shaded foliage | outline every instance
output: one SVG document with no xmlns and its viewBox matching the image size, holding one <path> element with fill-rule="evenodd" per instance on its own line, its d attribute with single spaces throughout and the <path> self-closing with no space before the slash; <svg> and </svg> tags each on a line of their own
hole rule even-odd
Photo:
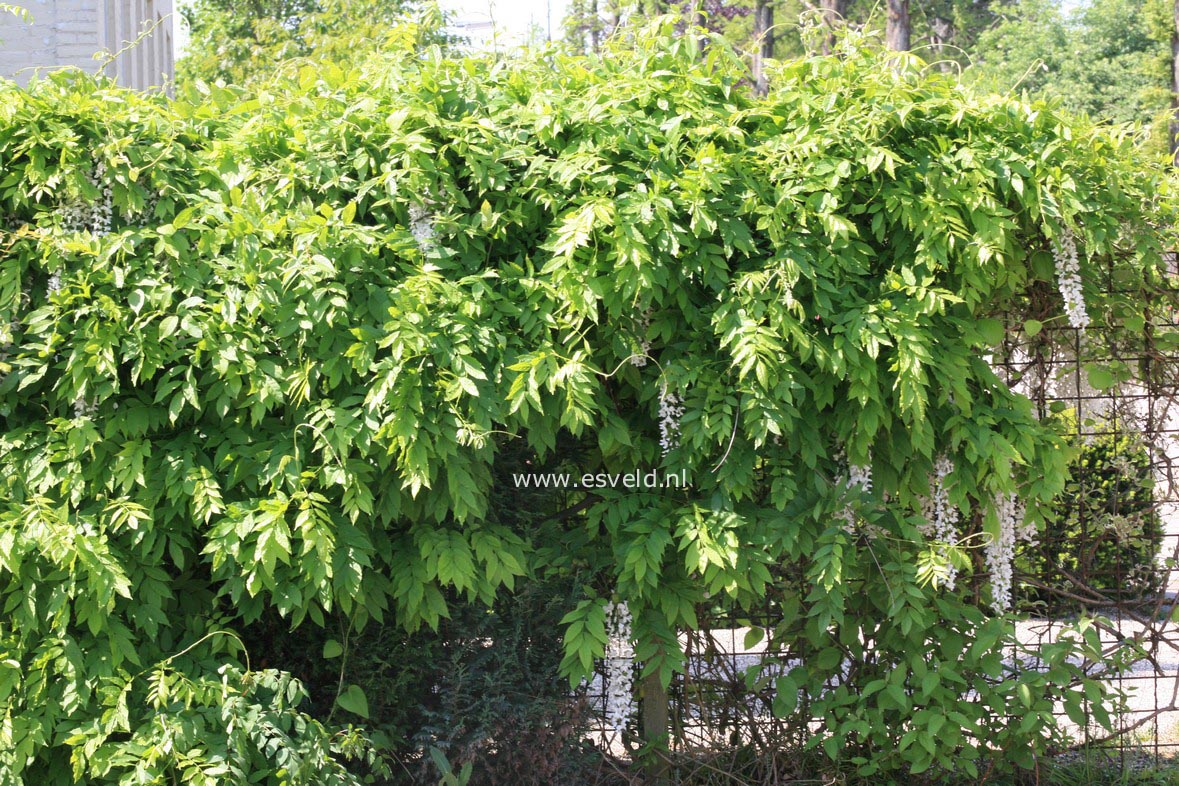
<svg viewBox="0 0 1179 786">
<path fill-rule="evenodd" d="M 1091 589 L 1113 602 L 1146 598 L 1159 590 L 1163 573 L 1157 561 L 1162 543 L 1162 525 L 1154 497 L 1154 480 L 1148 451 L 1134 434 L 1106 434 L 1083 440 L 1076 438 L 1078 453 L 1069 466 L 1070 478 L 1046 520 L 1040 543 L 1022 553 L 1019 569 L 1051 586 L 1089 598 Z M 1022 594 L 1036 612 L 1076 611 L 1079 604 L 1047 589 L 1039 591 L 1028 587 Z"/>
</svg>

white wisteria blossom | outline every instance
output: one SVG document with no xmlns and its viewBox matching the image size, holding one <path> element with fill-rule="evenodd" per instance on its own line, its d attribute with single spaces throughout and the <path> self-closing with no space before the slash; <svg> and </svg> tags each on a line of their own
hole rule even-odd
<svg viewBox="0 0 1179 786">
<path fill-rule="evenodd" d="M 7 368 L 10 355 L 10 350 L 13 345 L 14 335 L 17 327 L 15 322 L 0 325 L 4 329 L 0 333 L 0 384 L 2 384 L 7 376 Z"/>
<path fill-rule="evenodd" d="M 663 455 L 668 455 L 672 449 L 678 446 L 680 431 L 680 420 L 684 413 L 681 397 L 669 389 L 665 380 L 661 385 L 659 395 L 660 443 Z"/>
<path fill-rule="evenodd" d="M 632 619 L 627 603 L 623 601 L 616 603 L 608 603 L 605 608 L 605 624 L 607 639 L 604 661 L 605 669 L 605 718 L 607 726 L 616 732 L 622 733 L 636 713 L 636 704 L 634 694 L 634 648 L 632 638 Z"/>
<path fill-rule="evenodd" d="M 79 200 L 68 204 L 61 207 L 62 225 L 67 232 L 84 232 L 89 230 L 89 211 L 86 205 Z"/>
<path fill-rule="evenodd" d="M 105 237 L 112 229 L 114 213 L 113 195 L 111 186 L 105 182 L 106 166 L 101 160 L 86 176 L 91 185 L 99 190 L 99 198 L 92 203 L 88 203 L 79 198 L 61 207 L 62 225 L 67 232 L 87 232 L 96 237 Z"/>
<path fill-rule="evenodd" d="M 1024 523 L 1025 506 L 1015 494 L 997 495 L 994 501 L 995 511 L 999 525 L 999 536 L 990 540 L 986 545 L 984 552 L 985 560 L 990 575 L 992 602 L 992 607 L 997 611 L 1002 612 L 1008 610 L 1011 605 L 1013 580 L 1013 568 L 1016 544 L 1021 540 L 1031 540 L 1034 536 L 1034 529 Z"/>
<path fill-rule="evenodd" d="M 960 514 L 958 508 L 950 502 L 948 491 L 946 487 L 946 478 L 955 469 L 953 464 L 946 456 L 940 456 L 935 463 L 930 481 L 931 495 L 923 501 L 922 513 L 927 523 L 926 534 L 931 536 L 948 547 L 957 544 L 959 535 L 957 526 Z M 956 583 L 957 567 L 950 563 L 944 583 L 947 589 L 953 590 Z"/>
<path fill-rule="evenodd" d="M 1085 304 L 1077 249 L 1074 234 L 1067 227 L 1062 230 L 1059 240 L 1053 251 L 1058 288 L 1064 302 L 1065 311 L 1070 325 L 1078 329 L 1086 329 L 1091 322 Z"/>
<path fill-rule="evenodd" d="M 417 205 L 411 205 L 409 209 L 410 231 L 420 249 L 425 253 L 434 249 L 436 234 L 433 217 L 424 207 Z"/>
<path fill-rule="evenodd" d="M 866 493 L 872 492 L 872 470 L 870 465 L 850 465 L 848 471 L 848 477 L 845 484 L 850 491 L 860 490 Z M 840 512 L 840 516 L 844 521 L 844 530 L 850 534 L 854 534 L 855 528 L 855 508 L 849 504 Z"/>
<path fill-rule="evenodd" d="M 645 367 L 648 363 L 648 357 L 651 346 L 651 344 L 647 336 L 647 332 L 650 326 L 651 309 L 647 309 L 639 317 L 636 321 L 637 332 L 640 338 L 640 347 L 639 352 L 633 353 L 629 359 L 632 365 L 639 368 Z"/>
<path fill-rule="evenodd" d="M 101 197 L 90 205 L 89 226 L 91 233 L 98 237 L 103 237 L 111 232 L 114 211 L 111 185 L 104 182 L 106 168 L 104 163 L 100 161 L 89 178 L 92 185 L 99 189 Z"/>
<path fill-rule="evenodd" d="M 125 217 L 139 226 L 146 226 L 150 224 L 155 217 L 155 213 L 159 202 L 160 197 L 160 193 L 151 193 L 145 201 L 143 206 L 137 211 L 132 211 Z"/>
</svg>

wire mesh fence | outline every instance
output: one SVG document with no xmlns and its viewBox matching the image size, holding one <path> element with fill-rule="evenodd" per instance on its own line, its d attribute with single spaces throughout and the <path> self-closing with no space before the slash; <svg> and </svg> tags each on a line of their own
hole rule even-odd
<svg viewBox="0 0 1179 786">
<path fill-rule="evenodd" d="M 1179 589 L 1179 348 L 1154 339 L 1179 329 L 1173 291 L 1167 291 L 1141 323 L 1140 339 L 1126 343 L 1124 331 L 1076 330 L 1047 314 L 1031 330 L 1024 324 L 1010 326 L 1009 339 L 990 361 L 1000 378 L 1030 398 L 1040 419 L 1055 419 L 1074 450 L 1069 482 L 1057 501 L 1052 518 L 1035 543 L 1021 545 L 1015 560 L 1017 646 L 1004 656 L 1010 670 L 1045 669 L 1042 650 L 1058 640 L 1080 617 L 1093 618 L 1104 657 L 1079 664 L 1088 675 L 1101 676 L 1112 690 L 1108 696 L 1086 696 L 1081 719 L 1057 706 L 1055 712 L 1077 746 L 1101 750 L 1111 764 L 1130 767 L 1179 756 L 1179 625 L 1171 619 Z M 762 615 L 720 616 L 701 622 L 701 631 L 681 635 L 687 666 L 670 687 L 670 749 L 676 751 L 717 749 L 750 744 L 763 748 L 802 743 L 821 724 L 817 718 L 806 728 L 792 727 L 773 713 L 773 676 L 795 665 L 784 653 L 770 651 L 766 635 L 777 624 L 771 604 Z M 600 678 L 589 685 L 587 696 L 592 711 L 602 713 L 604 686 Z M 601 743 L 624 752 L 621 740 L 602 728 Z M 1112 734 L 1096 722 L 1102 712 L 1111 713 Z M 1105 367 L 1123 370 L 1120 379 L 1106 379 Z"/>
</svg>

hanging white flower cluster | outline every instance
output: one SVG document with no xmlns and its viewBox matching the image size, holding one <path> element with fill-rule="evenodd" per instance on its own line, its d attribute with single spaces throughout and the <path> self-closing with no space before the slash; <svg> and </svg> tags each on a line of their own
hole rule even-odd
<svg viewBox="0 0 1179 786">
<path fill-rule="evenodd" d="M 97 412 L 97 400 L 87 400 L 83 398 L 79 398 L 74 401 L 73 409 L 74 409 L 74 418 L 91 417 Z"/>
<path fill-rule="evenodd" d="M 8 363 L 9 359 L 9 352 L 13 345 L 13 340 L 16 329 L 16 323 L 12 322 L 4 325 L 4 329 L 0 334 L 0 365 L 4 365 Z M 6 378 L 6 373 L 0 368 L 0 384 L 2 384 Z"/>
<path fill-rule="evenodd" d="M 411 205 L 409 209 L 410 231 L 414 239 L 423 253 L 428 253 L 435 248 L 436 231 L 434 225 L 433 218 L 424 207 L 417 205 Z"/>
<path fill-rule="evenodd" d="M 154 192 L 149 195 L 142 208 L 137 211 L 133 211 L 125 216 L 128 221 L 134 223 L 138 226 L 147 226 L 155 217 L 155 213 L 160 197 L 159 193 Z"/>
<path fill-rule="evenodd" d="M 1075 238 L 1071 230 L 1066 227 L 1062 231 L 1059 242 L 1053 250 L 1058 288 L 1064 302 L 1065 310 L 1069 323 L 1073 328 L 1086 329 L 1090 323 L 1090 318 L 1087 312 L 1083 294 L 1078 255 Z"/>
<path fill-rule="evenodd" d="M 111 186 L 103 182 L 106 172 L 105 163 L 99 161 L 92 172 L 87 174 L 87 178 L 91 184 L 100 191 L 100 198 L 90 205 L 78 200 L 62 207 L 63 227 L 71 232 L 88 232 L 97 237 L 106 236 L 111 230 L 114 211 Z"/>
<path fill-rule="evenodd" d="M 660 442 L 663 455 L 667 456 L 671 450 L 678 446 L 680 433 L 680 421 L 684 412 L 681 398 L 675 393 L 668 390 L 666 380 L 661 385 L 659 394 Z"/>
<path fill-rule="evenodd" d="M 650 324 L 651 310 L 647 308 L 636 321 L 636 325 L 640 339 L 640 351 L 632 354 L 629 360 L 632 365 L 639 368 L 645 367 L 648 363 L 648 357 L 651 345 L 650 341 L 646 337 Z"/>
<path fill-rule="evenodd" d="M 987 543 L 984 553 L 986 563 L 991 579 L 992 606 L 996 611 L 1003 612 L 1010 608 L 1012 596 L 1013 576 L 1013 567 L 1016 543 L 1020 541 L 1032 541 L 1035 534 L 1034 527 L 1024 524 L 1025 505 L 1015 494 L 998 495 L 994 500 L 995 510 L 999 524 L 999 536 Z"/>
<path fill-rule="evenodd" d="M 112 190 L 109 184 L 104 183 L 105 167 L 104 162 L 98 162 L 94 174 L 89 178 L 92 184 L 100 189 L 100 198 L 90 206 L 90 229 L 96 236 L 101 237 L 108 235 L 112 227 L 113 209 Z"/>
<path fill-rule="evenodd" d="M 947 545 L 955 545 L 958 541 L 958 531 L 959 509 L 951 503 L 945 484 L 945 478 L 955 469 L 952 463 L 946 456 L 940 456 L 935 463 L 933 474 L 930 478 L 931 496 L 923 501 L 922 512 L 927 523 L 926 534 Z M 945 585 L 948 590 L 954 590 L 958 568 L 951 564 L 948 568 Z"/>
<path fill-rule="evenodd" d="M 627 603 L 623 601 L 618 603 L 608 603 L 605 608 L 605 625 L 607 636 L 605 655 L 605 719 L 608 727 L 619 733 L 623 732 L 636 711 L 633 685 L 634 675 L 634 651 L 631 629 L 632 620 Z"/>
<path fill-rule="evenodd" d="M 865 492 L 870 492 L 872 488 L 872 471 L 870 465 L 850 465 L 848 471 L 848 477 L 845 484 L 847 488 L 852 491 L 859 489 Z M 855 511 L 853 506 L 849 504 L 840 512 L 840 516 L 845 522 L 843 527 L 844 531 L 850 534 L 854 534 L 855 528 Z"/>
</svg>

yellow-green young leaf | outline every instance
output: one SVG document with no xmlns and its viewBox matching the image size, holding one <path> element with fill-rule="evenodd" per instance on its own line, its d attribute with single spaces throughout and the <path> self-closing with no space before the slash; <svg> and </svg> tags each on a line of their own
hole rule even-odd
<svg viewBox="0 0 1179 786">
<path fill-rule="evenodd" d="M 1113 374 L 1107 369 L 1099 366 L 1092 365 L 1087 367 L 1087 376 L 1089 384 L 1094 390 L 1101 391 L 1111 388 L 1116 384 Z"/>
</svg>

